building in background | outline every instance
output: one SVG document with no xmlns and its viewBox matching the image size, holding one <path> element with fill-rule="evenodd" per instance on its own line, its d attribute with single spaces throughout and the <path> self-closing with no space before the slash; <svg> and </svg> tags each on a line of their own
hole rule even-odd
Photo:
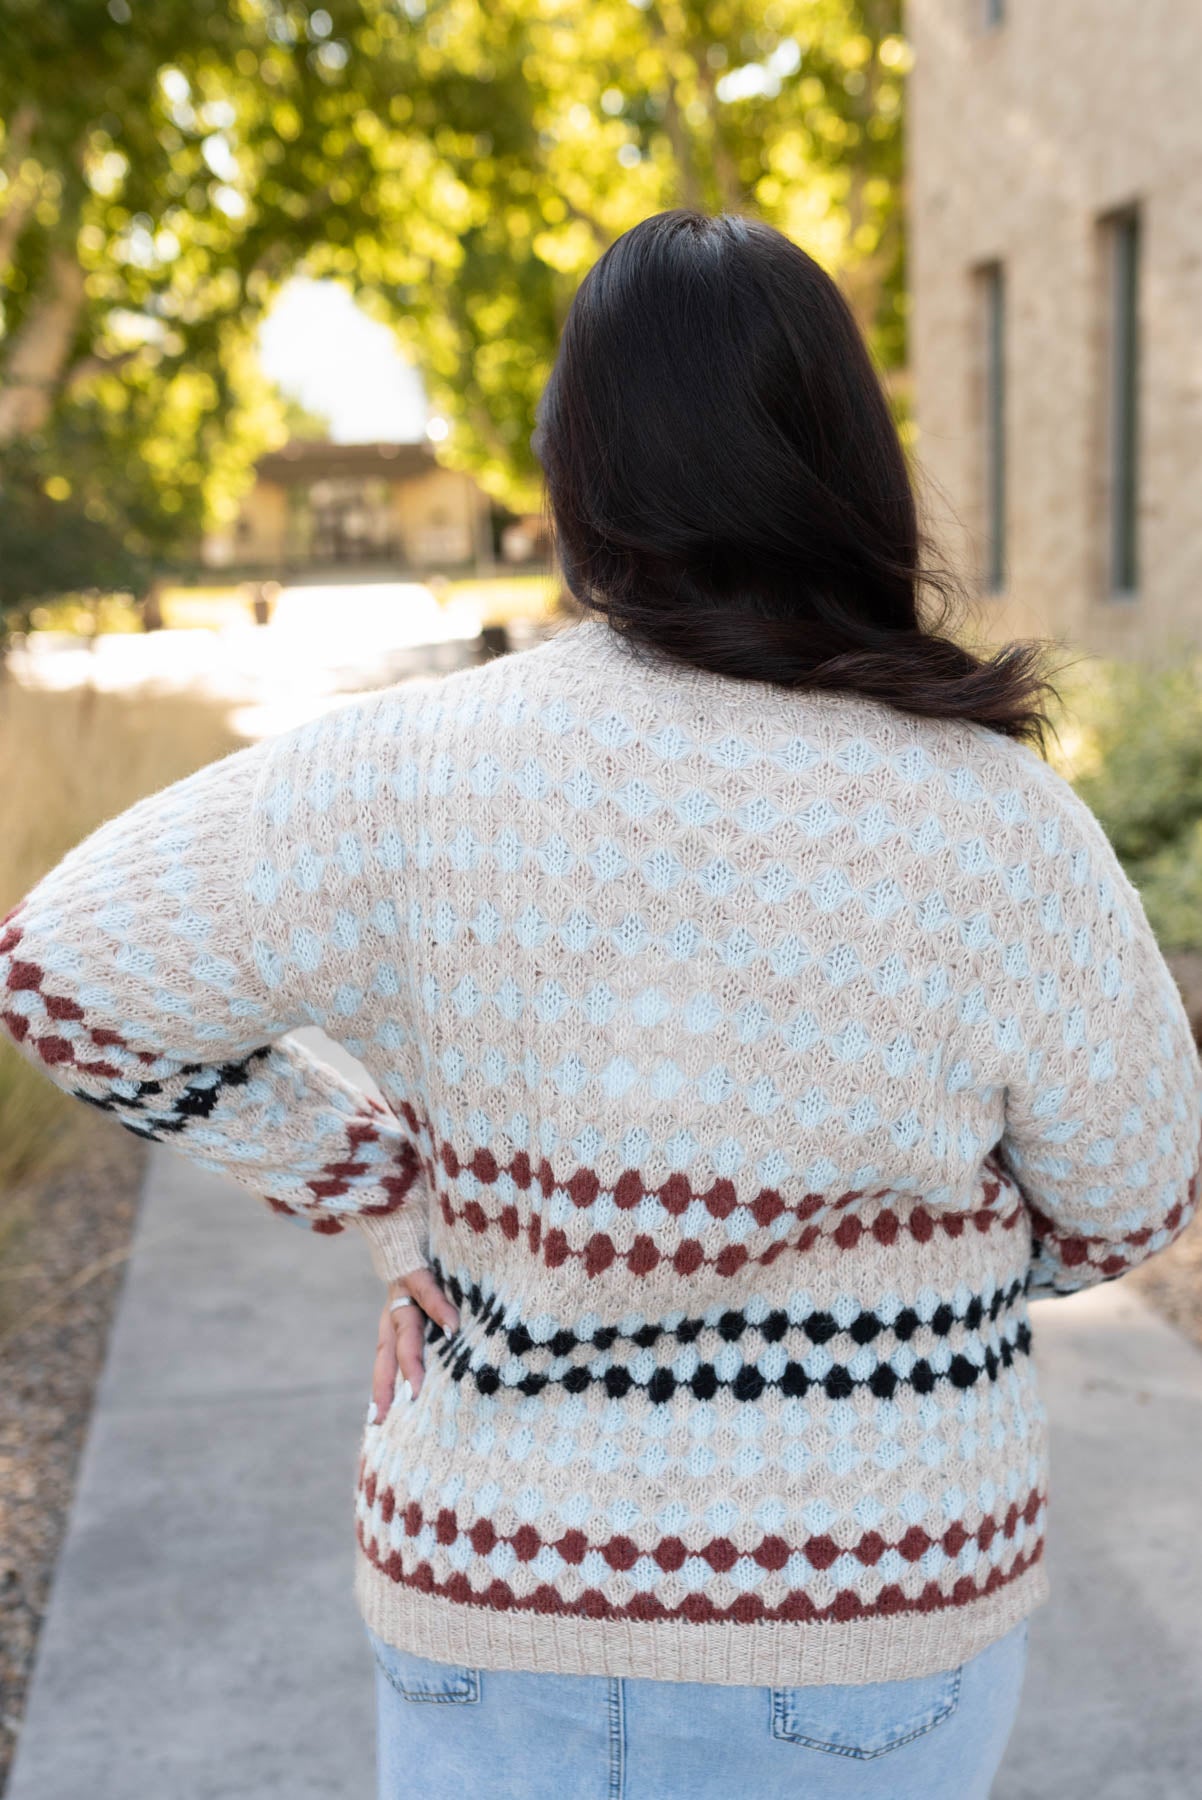
<svg viewBox="0 0 1202 1800">
<path fill-rule="evenodd" d="M 469 475 L 441 466 L 427 442 L 351 444 L 299 439 L 258 460 L 255 481 L 231 527 L 205 539 L 204 566 L 236 578 L 295 579 L 306 576 L 482 575 L 504 568 L 543 567 L 549 551 L 536 522 L 500 509 Z"/>
<path fill-rule="evenodd" d="M 1202 646 L 1202 108 L 1189 97 L 1188 72 L 1202 67 L 1202 3 L 1188 0 L 908 0 L 908 31 L 915 55 L 908 95 L 910 350 L 923 503 L 942 552 L 974 578 L 983 622 L 998 638 L 1049 634 L 1097 654 L 1131 657 L 1186 642 Z"/>
</svg>

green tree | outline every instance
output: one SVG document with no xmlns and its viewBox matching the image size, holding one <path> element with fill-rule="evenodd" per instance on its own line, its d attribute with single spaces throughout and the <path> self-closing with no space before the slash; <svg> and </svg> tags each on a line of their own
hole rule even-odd
<svg viewBox="0 0 1202 1800">
<path fill-rule="evenodd" d="M 433 203 L 404 230 L 370 231 L 348 245 L 326 246 L 312 265 L 353 278 L 367 307 L 393 323 L 421 368 L 432 402 L 455 425 L 444 454 L 511 506 L 530 507 L 538 500 L 538 474 L 528 448 L 534 405 L 550 365 L 562 320 L 580 278 L 610 242 L 646 215 L 677 204 L 753 211 L 785 229 L 840 278 L 884 373 L 892 375 L 899 418 L 906 418 L 901 86 L 910 61 L 897 0 L 603 0 L 584 9 L 515 0 L 491 11 L 472 4 L 435 6 L 423 15 L 425 41 L 418 83 L 406 81 L 383 110 L 357 112 L 345 126 L 344 146 L 361 143 L 378 169 L 386 216 L 397 170 Z M 396 39 L 380 22 L 348 43 L 349 66 Z"/>
<path fill-rule="evenodd" d="M 608 243 L 647 214 L 675 204 L 753 210 L 790 232 L 841 278 L 883 368 L 899 376 L 904 358 L 900 92 L 908 60 L 897 0 L 599 0 L 583 9 L 541 0 L 326 0 L 318 7 L 280 0 L 156 0 L 0 0 L 0 307 L 0 550 L 10 594 L 50 504 L 102 566 L 164 564 L 231 511 L 256 454 L 287 434 L 283 411 L 254 371 L 250 337 L 281 282 L 296 269 L 345 279 L 412 351 L 434 405 L 454 426 L 441 454 L 511 506 L 535 505 L 539 481 L 528 444 L 535 406 L 575 284 Z M 53 549 L 41 556 L 39 582 L 55 580 Z"/>
<path fill-rule="evenodd" d="M 312 91 L 340 75 L 319 60 L 320 36 L 301 44 L 277 8 L 210 1 L 141 7 L 4 0 L 0 7 L 0 117 L 7 123 L 0 151 L 0 283 L 4 325 L 0 345 L 0 561 L 5 567 L 3 598 L 77 584 L 80 542 L 90 547 L 100 581 L 122 570 L 131 582 L 192 548 L 204 523 L 228 513 L 257 453 L 287 434 L 283 407 L 257 370 L 250 350 L 254 324 L 275 285 L 323 234 L 318 215 L 330 196 L 306 166 L 262 220 L 248 201 L 286 145 L 273 123 L 273 95 L 283 87 L 316 118 Z"/>
</svg>

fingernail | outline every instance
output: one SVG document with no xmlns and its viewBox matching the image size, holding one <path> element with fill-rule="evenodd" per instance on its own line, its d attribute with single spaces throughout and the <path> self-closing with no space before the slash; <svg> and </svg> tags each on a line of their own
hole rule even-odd
<svg viewBox="0 0 1202 1800">
<path fill-rule="evenodd" d="M 366 1424 L 370 1426 L 377 1422 L 378 1414 L 377 1406 L 373 1398 L 368 1404 L 366 1416 Z"/>
</svg>

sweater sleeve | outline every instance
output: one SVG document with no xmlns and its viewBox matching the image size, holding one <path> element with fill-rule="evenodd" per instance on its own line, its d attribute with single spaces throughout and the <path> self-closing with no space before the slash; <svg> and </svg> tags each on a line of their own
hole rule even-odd
<svg viewBox="0 0 1202 1800">
<path fill-rule="evenodd" d="M 4 1027 L 23 1052 L 66 1092 L 107 1112 L 132 1132 L 190 1155 L 201 1167 L 236 1180 L 277 1213 L 319 1233 L 334 1234 L 351 1222 L 364 1231 L 375 1270 L 386 1280 L 425 1264 L 425 1212 L 418 1146 L 404 1122 L 286 1033 L 316 1022 L 338 1037 L 337 1021 L 311 1002 L 304 977 L 314 925 L 312 914 L 288 929 L 289 899 L 271 890 L 263 856 L 273 805 L 322 732 L 320 725 L 241 750 L 141 801 L 106 823 L 65 856 L 9 914 L 0 933 L 0 1002 Z M 299 880 L 306 882 L 317 853 L 301 845 Z"/>
<path fill-rule="evenodd" d="M 1033 1226 L 1031 1297 L 1063 1295 L 1119 1276 L 1176 1240 L 1198 1206 L 1202 1124 L 1202 1068 L 1184 1004 L 1140 900 L 1098 819 L 1066 780 L 1030 752 L 1037 769 L 1021 851 L 1007 867 L 1010 904 L 1003 952 L 1009 1013 L 996 1024 L 1014 1048 L 1006 1062 L 1005 1127 L 998 1148 L 1024 1194 Z"/>
</svg>

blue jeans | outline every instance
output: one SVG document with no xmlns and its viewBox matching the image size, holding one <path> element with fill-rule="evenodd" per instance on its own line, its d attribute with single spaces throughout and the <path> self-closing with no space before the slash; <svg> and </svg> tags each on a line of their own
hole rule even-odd
<svg viewBox="0 0 1202 1800">
<path fill-rule="evenodd" d="M 379 1800 L 447 1800 L 451 1796 L 486 1792 L 490 1800 L 729 1800 L 732 1794 L 753 1794 L 756 1800 L 987 1800 L 1017 1712 L 1026 1664 L 1028 1623 L 1026 1619 L 959 1667 L 920 1677 L 872 1684 L 769 1688 L 464 1668 L 431 1661 L 371 1639 L 376 1661 Z"/>
</svg>

